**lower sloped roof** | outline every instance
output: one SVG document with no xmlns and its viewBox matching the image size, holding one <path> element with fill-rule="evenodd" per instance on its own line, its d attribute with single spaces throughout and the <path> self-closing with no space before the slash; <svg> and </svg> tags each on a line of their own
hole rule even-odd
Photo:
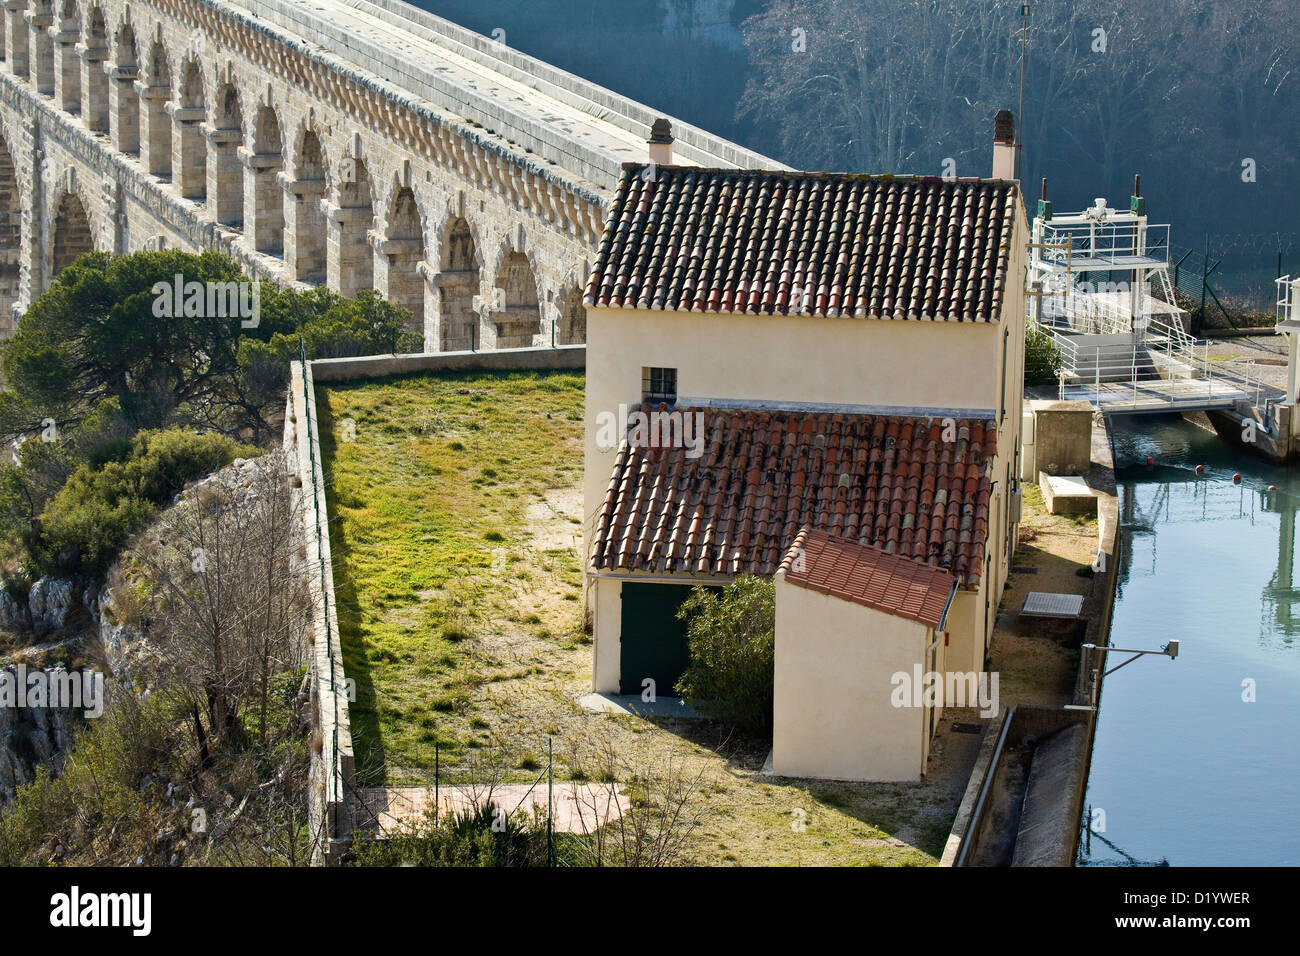
<svg viewBox="0 0 1300 956">
<path fill-rule="evenodd" d="M 593 571 L 635 571 L 697 575 L 772 574 L 804 526 L 952 572 L 966 588 L 978 586 L 988 526 L 991 463 L 996 453 L 996 431 L 992 419 L 939 419 L 797 410 L 643 407 L 642 413 L 674 412 L 703 424 L 698 456 L 689 447 L 663 447 L 631 432 L 617 453 L 605 499 L 597 515 L 589 561 Z"/>
</svg>

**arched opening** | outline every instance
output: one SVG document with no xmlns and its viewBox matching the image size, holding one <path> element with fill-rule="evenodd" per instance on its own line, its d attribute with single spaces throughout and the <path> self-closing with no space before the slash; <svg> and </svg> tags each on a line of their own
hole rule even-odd
<svg viewBox="0 0 1300 956">
<path fill-rule="evenodd" d="M 140 147 L 140 121 L 139 100 L 134 87 L 139 75 L 136 41 L 132 26 L 124 23 L 117 32 L 115 44 L 115 60 L 109 90 L 110 100 L 109 113 L 110 141 L 115 149 L 126 154 L 138 154 Z"/>
<path fill-rule="evenodd" d="M 289 219 L 286 225 L 286 259 L 293 277 L 301 281 L 318 284 L 326 280 L 326 240 L 324 215 L 321 206 L 321 200 L 325 193 L 327 181 L 325 156 L 319 137 L 312 129 L 303 133 L 295 164 L 295 178 L 289 185 L 288 209 Z"/>
<path fill-rule="evenodd" d="M 463 217 L 453 217 L 448 223 L 442 235 L 440 254 L 441 269 L 438 276 L 439 328 L 439 350 L 444 351 L 468 350 L 476 347 L 477 316 L 472 303 L 480 288 L 480 265 L 477 249 L 468 223 Z"/>
<path fill-rule="evenodd" d="M 91 9 L 87 22 L 85 48 L 80 57 L 81 75 L 82 115 L 87 128 L 94 132 L 109 132 L 109 93 L 110 79 L 103 66 L 109 57 L 107 24 L 102 8 L 97 6 Z"/>
<path fill-rule="evenodd" d="M 163 179 L 170 179 L 172 172 L 172 133 L 170 119 L 166 111 L 166 105 L 171 95 L 171 69 L 169 60 L 160 42 L 154 41 L 144 64 L 144 88 L 140 91 L 142 124 L 141 129 L 141 148 L 142 160 L 148 173 Z"/>
<path fill-rule="evenodd" d="M 218 89 L 211 128 L 207 134 L 208 151 L 207 196 L 213 207 L 213 213 L 218 223 L 241 228 L 244 222 L 244 175 L 239 161 L 238 150 L 243 141 L 243 120 L 238 89 L 231 83 L 226 83 Z"/>
<path fill-rule="evenodd" d="M 371 181 L 365 162 L 360 158 L 346 156 L 340 161 L 337 178 L 337 206 L 332 210 L 328 228 L 327 285 L 344 296 L 353 297 L 360 290 L 374 288 L 374 255 L 366 236 L 374 221 Z"/>
<path fill-rule="evenodd" d="M 207 165 L 206 144 L 201 125 L 206 118 L 206 92 L 201 70 L 197 61 L 191 59 L 183 67 L 178 107 L 173 110 L 172 116 L 175 126 L 173 145 L 174 149 L 173 158 L 174 179 L 182 196 L 200 203 L 206 198 Z"/>
<path fill-rule="evenodd" d="M 33 0 L 28 17 L 30 29 L 30 81 L 39 93 L 50 95 L 54 94 L 54 41 L 48 29 L 54 24 L 54 13 L 52 0 Z"/>
<path fill-rule="evenodd" d="M 80 256 L 93 250 L 93 240 L 87 215 L 81 200 L 75 193 L 65 193 L 58 204 L 53 226 L 52 258 L 51 279 L 55 278 L 65 268 L 73 263 Z"/>
<path fill-rule="evenodd" d="M 536 280 L 527 255 L 518 251 L 511 251 L 506 256 L 499 271 L 493 303 L 494 308 L 493 321 L 496 328 L 496 348 L 526 347 L 533 345 L 535 336 L 540 335 L 542 328 Z"/>
<path fill-rule="evenodd" d="M 5 142 L 0 141 L 0 335 L 6 335 L 14 330 L 13 308 L 19 297 L 21 238 L 21 204 L 14 162 Z"/>
<path fill-rule="evenodd" d="M 556 301 L 557 310 L 555 336 L 555 345 L 572 345 L 585 343 L 586 327 L 586 311 L 582 301 L 583 293 L 580 287 L 574 286 Z"/>
<path fill-rule="evenodd" d="M 267 105 L 258 109 L 253 124 L 253 139 L 251 151 L 246 160 L 245 187 L 245 234 L 256 250 L 275 255 L 283 255 L 284 209 L 284 192 L 276 178 L 283 168 L 283 142 L 280 123 L 275 110 Z"/>
<path fill-rule="evenodd" d="M 55 67 L 54 84 L 55 100 L 59 108 L 70 113 L 79 113 L 81 109 L 81 63 L 76 47 L 80 40 L 81 22 L 76 0 L 62 0 L 59 7 L 59 13 L 53 40 L 55 48 Z"/>
<path fill-rule="evenodd" d="M 386 262 L 386 288 L 382 290 L 389 302 L 411 311 L 410 330 L 423 334 L 424 320 L 424 280 L 418 268 L 425 258 L 422 222 L 413 191 L 408 187 L 401 187 L 395 193 L 387 220 L 387 228 L 383 245 L 383 255 Z"/>
</svg>

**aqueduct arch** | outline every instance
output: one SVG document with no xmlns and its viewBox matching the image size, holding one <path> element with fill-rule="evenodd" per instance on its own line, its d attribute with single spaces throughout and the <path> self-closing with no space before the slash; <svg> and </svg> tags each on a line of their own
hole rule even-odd
<svg viewBox="0 0 1300 956">
<path fill-rule="evenodd" d="M 139 94 L 141 119 L 140 140 L 141 159 L 148 173 L 169 180 L 172 173 L 172 130 L 166 106 L 171 97 L 171 65 L 162 43 L 156 39 L 152 42 L 144 64 L 143 75 L 135 84 Z"/>
<path fill-rule="evenodd" d="M 374 288 L 374 254 L 367 237 L 374 224 L 372 184 L 365 160 L 349 154 L 340 161 L 336 189 L 336 203 L 327 209 L 327 252 L 326 277 L 327 285 L 344 296 L 353 297 L 359 290 Z"/>
<path fill-rule="evenodd" d="M 115 150 L 128 155 L 138 154 L 140 149 L 140 124 L 139 97 L 135 88 L 139 75 L 139 65 L 135 33 L 130 23 L 121 24 L 116 34 L 114 67 L 110 75 L 109 112 L 110 141 Z"/>
<path fill-rule="evenodd" d="M 294 178 L 285 184 L 286 197 L 285 257 L 291 276 L 296 280 L 321 285 L 327 280 L 325 218 L 320 202 L 328 190 L 328 168 L 320 138 L 314 129 L 308 128 L 302 131 L 295 160 Z"/>
<path fill-rule="evenodd" d="M 534 344 L 534 337 L 543 331 L 536 277 L 527 254 L 510 249 L 503 258 L 494 287 L 502 292 L 495 293 L 492 320 L 496 329 L 496 348 L 510 348 L 530 346 Z"/>
<path fill-rule="evenodd" d="M 238 152 L 244 138 L 243 117 L 238 90 L 234 83 L 225 82 L 218 90 L 214 104 L 213 119 L 202 127 L 208 146 L 207 182 L 206 191 L 209 205 L 216 221 L 224 225 L 242 228 L 244 221 L 244 178 Z"/>
<path fill-rule="evenodd" d="M 206 143 L 201 124 L 207 119 L 206 87 L 198 61 L 190 57 L 181 67 L 181 82 L 177 101 L 165 105 L 174 126 L 172 165 L 176 184 L 181 196 L 199 202 L 205 201 L 207 189 L 207 166 Z"/>
<path fill-rule="evenodd" d="M 443 230 L 439 259 L 440 267 L 437 279 L 439 329 L 438 334 L 438 345 L 441 351 L 469 350 L 477 346 L 477 313 L 474 307 L 474 299 L 479 293 L 481 285 L 481 265 L 476 244 L 468 221 L 459 216 L 452 216 Z"/>
<path fill-rule="evenodd" d="M 110 127 L 109 114 L 109 94 L 110 78 L 104 67 L 110 57 L 107 23 L 102 6 L 96 5 L 90 9 L 87 19 L 84 49 L 79 50 L 81 77 L 81 113 L 88 129 L 97 132 L 108 132 Z"/>
<path fill-rule="evenodd" d="M 420 266 L 426 260 L 422 217 L 412 187 L 403 185 L 397 188 L 391 200 L 385 233 L 378 250 L 379 255 L 375 286 L 392 304 L 411 310 L 410 330 L 424 333 L 424 317 L 425 281 Z"/>
<path fill-rule="evenodd" d="M 257 110 L 253 120 L 251 149 L 244 157 L 245 172 L 244 229 L 247 237 L 254 250 L 282 257 L 284 248 L 284 201 L 283 190 L 276 179 L 283 168 L 283 140 L 279 115 L 273 106 L 262 104 Z"/>
<path fill-rule="evenodd" d="M 93 250 L 94 244 L 89 220 L 84 204 L 76 192 L 64 192 L 56 206 L 52 226 L 51 248 L 52 252 L 50 276 L 52 282 L 64 268 L 70 265 L 80 256 Z"/>
</svg>

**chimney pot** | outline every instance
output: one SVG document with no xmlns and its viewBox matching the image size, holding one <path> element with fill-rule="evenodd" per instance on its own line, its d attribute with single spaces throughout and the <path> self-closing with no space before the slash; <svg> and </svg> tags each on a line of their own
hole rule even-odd
<svg viewBox="0 0 1300 956">
<path fill-rule="evenodd" d="M 661 117 L 653 121 L 650 137 L 648 141 L 650 162 L 655 165 L 672 165 L 673 159 L 673 146 L 674 140 L 671 129 L 671 125 L 668 119 Z"/>
<path fill-rule="evenodd" d="M 1015 117 L 1010 110 L 1002 109 L 997 112 L 995 119 L 992 178 L 1002 180 L 1011 180 L 1015 179 L 1016 153 Z"/>
<path fill-rule="evenodd" d="M 1003 109 L 997 112 L 995 119 L 994 142 L 1013 144 L 1015 140 L 1015 119 L 1011 110 Z"/>
</svg>

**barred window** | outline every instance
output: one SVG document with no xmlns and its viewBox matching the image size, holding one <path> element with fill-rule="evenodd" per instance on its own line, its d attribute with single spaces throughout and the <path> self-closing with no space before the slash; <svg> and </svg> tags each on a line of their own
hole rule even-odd
<svg viewBox="0 0 1300 956">
<path fill-rule="evenodd" d="M 662 402 L 675 403 L 677 396 L 677 368 L 665 368 L 643 367 L 642 382 L 643 400 L 650 402 Z"/>
</svg>

